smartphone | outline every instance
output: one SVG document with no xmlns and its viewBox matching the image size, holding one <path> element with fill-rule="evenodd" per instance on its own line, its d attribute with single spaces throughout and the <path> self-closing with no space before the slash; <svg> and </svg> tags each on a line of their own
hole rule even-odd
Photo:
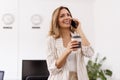
<svg viewBox="0 0 120 80">
<path fill-rule="evenodd" d="M 77 28 L 78 25 L 77 22 L 76 22 L 72 20 L 71 23 L 72 27 Z"/>
</svg>

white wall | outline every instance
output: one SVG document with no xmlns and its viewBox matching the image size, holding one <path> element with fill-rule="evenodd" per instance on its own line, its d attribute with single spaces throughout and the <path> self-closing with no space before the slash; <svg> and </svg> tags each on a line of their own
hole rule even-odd
<svg viewBox="0 0 120 80">
<path fill-rule="evenodd" d="M 19 16 L 20 20 L 19 33 L 20 33 L 19 46 L 19 52 L 20 62 L 23 59 L 45 59 L 46 57 L 46 45 L 45 47 L 46 42 L 45 41 L 48 33 L 51 17 L 53 10 L 59 6 L 68 6 L 73 14 L 73 17 L 75 17 L 81 20 L 82 26 L 83 24 L 83 29 L 84 29 L 87 35 L 85 36 L 89 36 L 88 38 L 92 41 L 90 42 L 94 42 L 94 38 L 93 23 L 94 22 L 92 16 L 93 18 L 93 2 L 85 1 L 55 1 L 57 0 L 52 1 L 44 0 L 45 1 L 35 0 L 21 0 L 19 1 L 20 9 Z M 30 17 L 34 14 L 38 14 L 42 16 L 43 20 L 41 26 L 40 24 L 40 29 L 36 30 L 32 30 L 31 27 L 32 26 L 30 22 L 29 23 Z M 21 67 L 19 69 L 19 73 L 21 73 Z M 18 77 L 21 77 L 21 74 L 19 74 L 20 76 Z M 21 64 L 19 65 L 21 66 Z M 88 29 L 89 28 L 91 29 Z"/>
<path fill-rule="evenodd" d="M 113 72 L 113 78 L 115 78 L 111 80 L 120 80 L 120 62 L 119 64 L 120 58 L 119 59 L 120 53 L 120 46 L 119 48 L 120 42 L 120 35 L 119 37 L 120 31 L 119 29 L 120 25 L 120 8 L 119 10 L 120 6 L 120 1 L 118 0 L 96 0 L 94 8 L 95 9 L 94 11 L 94 15 L 95 21 L 94 19 L 95 25 L 95 44 L 96 52 L 100 53 L 102 56 L 106 56 L 107 58 L 106 63 L 107 63 L 105 67 L 106 67 L 110 68 Z"/>
<path fill-rule="evenodd" d="M 13 78 L 16 79 L 18 78 L 17 66 L 18 58 L 17 54 L 18 50 L 17 52 L 18 47 L 17 36 L 18 36 L 17 33 L 17 24 L 18 26 L 17 21 L 17 0 L 12 0 L 12 2 L 9 0 L 0 0 L 0 70 L 4 70 L 5 72 L 5 77 L 4 75 L 5 79 L 3 80 L 8 80 Z M 9 22 L 7 23 L 11 22 L 11 18 L 9 18 L 9 16 L 10 15 L 14 15 L 12 16 L 16 19 L 15 20 L 12 24 L 8 25 L 3 22 L 3 17 L 6 13 L 8 16 L 8 17 L 4 18 L 6 22 Z M 12 27 L 12 29 L 5 29 L 2 27 Z M 9 13 L 9 15 L 7 14 Z"/>
<path fill-rule="evenodd" d="M 1 0 L 0 3 L 0 10 L 3 14 L 7 13 L 11 13 L 14 15 L 15 19 L 15 20 L 14 24 L 8 26 L 12 26 L 14 28 L 12 29 L 3 29 L 4 23 L 0 24 L 0 47 L 0 55 L 0 69 L 5 70 L 5 80 L 21 80 L 22 68 L 22 60 L 25 59 L 46 59 L 46 38 L 48 33 L 51 17 L 53 10 L 59 6 L 64 5 L 62 6 L 66 6 L 69 8 L 73 15 L 73 17 L 80 19 L 81 23 L 82 23 L 82 27 L 86 35 L 93 45 L 93 47 L 95 43 L 94 30 L 94 22 L 93 18 L 94 16 L 93 14 L 94 0 L 80 0 L 82 1 L 74 0 L 60 0 L 62 1 L 54 0 L 19 0 L 11 2 L 10 2 L 7 0 Z M 41 16 L 42 17 L 42 21 L 41 24 L 37 25 L 32 24 L 31 19 L 32 16 L 37 14 Z M 1 19 L 2 18 L 2 14 L 0 13 L 0 22 L 4 22 Z M 32 29 L 32 27 L 41 27 L 37 29 Z M 6 55 L 10 55 L 12 57 L 10 57 Z M 7 7 L 4 6 L 8 5 L 7 6 Z M 6 3 L 7 1 L 7 5 Z"/>
</svg>

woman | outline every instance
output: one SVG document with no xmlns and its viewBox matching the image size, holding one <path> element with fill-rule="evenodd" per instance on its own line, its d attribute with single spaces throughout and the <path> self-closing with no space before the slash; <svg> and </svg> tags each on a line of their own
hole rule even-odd
<svg viewBox="0 0 120 80">
<path fill-rule="evenodd" d="M 48 50 L 47 61 L 48 69 L 50 73 L 48 80 L 89 80 L 87 73 L 86 68 L 84 61 L 84 56 L 91 57 L 93 55 L 93 51 L 88 40 L 86 38 L 81 28 L 80 22 L 78 20 L 74 19 L 72 19 L 72 17 L 71 13 L 67 7 L 60 6 L 53 12 L 51 24 L 49 33 L 48 42 Z M 81 48 L 77 48 L 77 47 L 79 44 L 79 42 L 75 40 L 71 40 L 73 35 L 75 34 L 75 33 L 80 35 L 82 41 L 81 42 Z M 71 21 L 73 20 L 78 23 L 77 28 L 75 28 L 71 26 Z"/>
</svg>

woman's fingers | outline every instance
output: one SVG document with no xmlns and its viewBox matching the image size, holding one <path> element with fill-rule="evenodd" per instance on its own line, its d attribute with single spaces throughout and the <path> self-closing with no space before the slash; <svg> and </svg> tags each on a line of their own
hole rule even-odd
<svg viewBox="0 0 120 80">
<path fill-rule="evenodd" d="M 73 41 L 71 41 L 70 44 L 70 49 L 73 51 L 77 50 L 79 45 L 79 42 L 75 40 Z"/>
</svg>

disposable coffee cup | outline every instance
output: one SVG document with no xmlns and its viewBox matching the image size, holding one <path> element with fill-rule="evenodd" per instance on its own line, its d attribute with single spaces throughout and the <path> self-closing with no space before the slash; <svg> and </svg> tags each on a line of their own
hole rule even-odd
<svg viewBox="0 0 120 80">
<path fill-rule="evenodd" d="M 79 42 L 79 45 L 76 47 L 72 47 L 75 48 L 81 48 L 81 37 L 78 35 L 74 35 L 72 38 L 72 40 L 75 40 Z"/>
</svg>

